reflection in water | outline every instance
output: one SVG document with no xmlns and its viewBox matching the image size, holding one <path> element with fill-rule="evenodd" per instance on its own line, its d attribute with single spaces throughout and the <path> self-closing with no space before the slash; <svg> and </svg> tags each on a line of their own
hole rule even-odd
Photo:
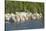
<svg viewBox="0 0 46 31">
<path fill-rule="evenodd" d="M 14 23 L 8 22 L 10 23 L 5 23 L 6 25 L 6 29 L 7 31 L 10 30 L 18 30 L 29 29 L 35 29 L 44 28 L 44 23 L 42 18 L 41 20 L 37 20 L 27 21 L 23 23 Z"/>
</svg>

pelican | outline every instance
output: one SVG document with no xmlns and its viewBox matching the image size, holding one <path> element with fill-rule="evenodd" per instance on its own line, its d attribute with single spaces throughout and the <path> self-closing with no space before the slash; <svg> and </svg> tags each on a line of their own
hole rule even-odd
<svg viewBox="0 0 46 31">
<path fill-rule="evenodd" d="M 25 17 L 23 16 L 19 17 L 21 18 L 21 23 L 25 22 Z"/>
<path fill-rule="evenodd" d="M 39 13 L 36 14 L 36 15 L 36 16 L 39 21 L 40 17 Z"/>
<path fill-rule="evenodd" d="M 5 20 L 9 21 L 11 16 L 8 12 L 6 15 L 5 13 L 5 17 L 6 19 Z"/>
<path fill-rule="evenodd" d="M 12 13 L 11 12 L 11 17 L 15 23 L 17 22 L 16 15 Z"/>
<path fill-rule="evenodd" d="M 42 13 L 40 13 L 40 19 L 43 18 Z"/>
<path fill-rule="evenodd" d="M 35 20 L 36 20 L 36 14 L 32 14 L 32 19 Z"/>
<path fill-rule="evenodd" d="M 28 17 L 27 15 L 25 18 L 27 22 L 29 18 Z"/>
<path fill-rule="evenodd" d="M 18 14 L 16 17 L 18 24 L 20 21 L 20 16 Z"/>
</svg>

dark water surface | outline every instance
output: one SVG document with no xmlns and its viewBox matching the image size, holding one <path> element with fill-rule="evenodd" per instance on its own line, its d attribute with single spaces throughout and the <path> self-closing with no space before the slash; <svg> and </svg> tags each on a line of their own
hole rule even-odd
<svg viewBox="0 0 46 31">
<path fill-rule="evenodd" d="M 32 21 L 28 21 L 23 23 L 17 23 L 19 24 L 15 23 L 5 23 L 6 27 L 5 25 L 6 28 L 6 31 L 11 30 L 18 30 L 29 29 L 35 29 L 44 28 L 44 24 L 43 20 L 30 20 Z"/>
</svg>

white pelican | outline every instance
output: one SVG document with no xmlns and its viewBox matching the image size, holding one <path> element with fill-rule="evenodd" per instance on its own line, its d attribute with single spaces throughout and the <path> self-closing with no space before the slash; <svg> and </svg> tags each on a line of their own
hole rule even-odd
<svg viewBox="0 0 46 31">
<path fill-rule="evenodd" d="M 25 18 L 27 22 L 29 18 L 28 17 L 27 15 Z"/>
<path fill-rule="evenodd" d="M 6 16 L 5 17 L 7 21 L 9 21 L 11 17 L 12 16 L 8 13 L 4 15 Z"/>
<path fill-rule="evenodd" d="M 17 22 L 17 17 L 16 19 L 17 16 L 15 14 L 11 13 L 11 16 L 15 23 Z"/>
<path fill-rule="evenodd" d="M 17 22 L 19 23 L 20 21 L 20 16 L 18 14 L 16 17 Z"/>
<path fill-rule="evenodd" d="M 37 12 L 36 17 L 37 15 L 37 19 L 40 19 L 40 16 Z"/>
<path fill-rule="evenodd" d="M 40 18 L 43 18 L 42 13 L 40 13 Z"/>
<path fill-rule="evenodd" d="M 21 22 L 25 22 L 25 17 L 23 16 L 19 17 L 21 18 Z"/>
<path fill-rule="evenodd" d="M 32 19 L 35 20 L 36 20 L 36 15 L 34 14 L 32 14 Z"/>
<path fill-rule="evenodd" d="M 29 21 L 30 20 L 31 20 L 32 13 L 28 13 L 27 16 Z"/>
</svg>

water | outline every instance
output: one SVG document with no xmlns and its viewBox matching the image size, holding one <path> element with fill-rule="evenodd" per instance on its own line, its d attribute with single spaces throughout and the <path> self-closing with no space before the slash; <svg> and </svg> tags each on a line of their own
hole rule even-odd
<svg viewBox="0 0 46 31">
<path fill-rule="evenodd" d="M 32 20 L 27 22 L 21 23 L 17 23 L 19 24 L 13 23 L 5 23 L 6 27 L 6 29 L 7 31 L 12 30 L 18 30 L 29 29 L 35 29 L 44 28 L 44 26 L 43 22 L 44 24 L 43 20 Z"/>
</svg>

